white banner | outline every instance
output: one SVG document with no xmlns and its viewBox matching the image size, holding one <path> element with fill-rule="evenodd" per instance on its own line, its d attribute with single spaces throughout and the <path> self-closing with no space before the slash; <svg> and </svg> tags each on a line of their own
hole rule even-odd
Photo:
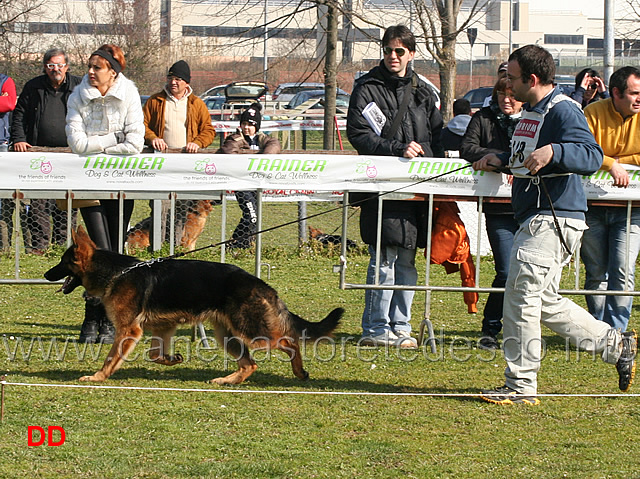
<svg viewBox="0 0 640 479">
<path fill-rule="evenodd" d="M 411 159 L 390 157 L 347 155 L 291 154 L 268 155 L 176 154 L 149 153 L 132 156 L 116 156 L 101 154 L 84 157 L 68 153 L 24 153 L 8 152 L 0 154 L 0 190 L 16 190 L 156 191 L 254 190 L 260 188 L 275 196 L 312 196 L 317 192 L 329 192 L 332 197 L 344 190 L 357 191 L 386 192 L 398 189 L 403 193 L 433 194 L 463 196 L 510 197 L 510 188 L 505 175 L 473 171 L 464 159 L 424 158 Z M 623 165 L 629 169 L 630 184 L 628 188 L 614 188 L 609 174 L 601 171 L 583 179 L 588 199 L 640 199 L 640 167 Z"/>
</svg>

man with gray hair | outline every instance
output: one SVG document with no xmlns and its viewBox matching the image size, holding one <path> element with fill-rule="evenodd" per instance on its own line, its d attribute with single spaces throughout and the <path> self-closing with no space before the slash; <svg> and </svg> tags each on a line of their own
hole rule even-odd
<svg viewBox="0 0 640 479">
<path fill-rule="evenodd" d="M 18 99 L 11 123 L 11 142 L 15 152 L 27 152 L 32 146 L 67 147 L 65 128 L 68 98 L 73 90 L 81 81 L 81 77 L 68 74 L 69 64 L 67 53 L 59 48 L 51 48 L 45 52 L 43 59 L 43 74 L 27 81 Z M 31 245 L 24 246 L 34 254 L 42 253 L 48 247 L 51 239 L 58 244 L 64 244 L 66 236 L 67 212 L 57 209 L 54 200 L 44 199 L 32 199 L 27 223 L 31 232 Z M 53 217 L 53 239 L 51 236 L 50 217 Z"/>
</svg>

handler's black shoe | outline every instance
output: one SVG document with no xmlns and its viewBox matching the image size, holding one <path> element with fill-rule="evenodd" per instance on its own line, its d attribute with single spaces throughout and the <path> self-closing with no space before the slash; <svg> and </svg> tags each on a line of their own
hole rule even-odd
<svg viewBox="0 0 640 479">
<path fill-rule="evenodd" d="M 523 404 L 536 406 L 540 404 L 540 400 L 534 396 L 522 395 L 515 390 L 505 385 L 491 390 L 482 390 L 480 397 L 483 400 L 491 403 L 503 405 L 510 405 Z"/>
<path fill-rule="evenodd" d="M 628 391 L 634 379 L 636 366 L 637 346 L 637 334 L 635 330 L 622 333 L 622 352 L 616 364 L 616 368 L 619 376 L 619 389 L 624 392 Z"/>
<path fill-rule="evenodd" d="M 494 336 L 489 334 L 485 334 L 478 340 L 477 347 L 480 349 L 492 351 L 500 348 L 497 338 Z"/>
<path fill-rule="evenodd" d="M 97 343 L 108 344 L 113 344 L 115 339 L 115 328 L 109 319 L 105 315 L 100 322 L 98 334 L 96 341 Z"/>
<path fill-rule="evenodd" d="M 86 318 L 82 324 L 80 333 L 79 338 L 79 343 L 95 343 L 98 336 L 98 322 L 93 318 Z"/>
</svg>

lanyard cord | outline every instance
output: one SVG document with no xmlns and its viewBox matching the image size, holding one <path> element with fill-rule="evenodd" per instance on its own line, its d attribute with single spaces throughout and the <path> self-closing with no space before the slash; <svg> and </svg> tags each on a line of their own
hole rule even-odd
<svg viewBox="0 0 640 479">
<path fill-rule="evenodd" d="M 549 202 L 550 207 L 554 221 L 554 224 L 559 235 L 560 240 L 563 246 L 566 250 L 570 256 L 572 252 L 567 243 L 562 232 L 556 213 L 554 207 L 553 202 L 551 198 L 545 183 L 542 177 L 538 176 L 539 182 L 542 186 L 543 191 Z"/>
</svg>

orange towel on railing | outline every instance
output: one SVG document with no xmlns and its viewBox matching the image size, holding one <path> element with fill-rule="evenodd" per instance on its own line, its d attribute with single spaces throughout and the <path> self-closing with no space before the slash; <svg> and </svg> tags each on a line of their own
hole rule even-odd
<svg viewBox="0 0 640 479">
<path fill-rule="evenodd" d="M 475 267 L 470 250 L 469 238 L 464 224 L 459 215 L 459 210 L 456 202 L 434 202 L 434 209 L 433 228 L 431 242 L 431 264 L 443 264 L 447 274 L 460 271 L 462 287 L 475 287 Z M 478 292 L 463 292 L 464 301 L 468 308 L 469 313 L 477 313 Z"/>
</svg>

